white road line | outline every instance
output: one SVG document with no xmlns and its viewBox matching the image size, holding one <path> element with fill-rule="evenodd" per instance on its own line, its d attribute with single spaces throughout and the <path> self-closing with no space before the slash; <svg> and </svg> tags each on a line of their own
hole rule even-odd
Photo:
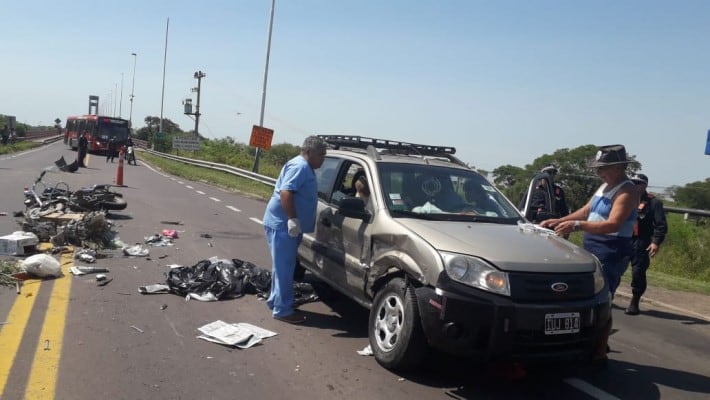
<svg viewBox="0 0 710 400">
<path fill-rule="evenodd" d="M 177 179 L 173 177 L 170 177 L 171 180 L 176 181 L 177 181 Z"/>
<path fill-rule="evenodd" d="M 568 384 L 585 393 L 599 400 L 620 400 L 619 398 L 612 395 L 592 385 L 587 382 L 577 378 L 568 378 L 563 381 Z"/>
<path fill-rule="evenodd" d="M 184 182 L 179 180 L 178 179 L 177 183 L 182 184 L 184 184 Z"/>
<path fill-rule="evenodd" d="M 206 193 L 199 190 L 196 190 L 197 193 L 203 195 L 207 194 Z"/>
<path fill-rule="evenodd" d="M 241 210 L 235 207 L 231 206 L 227 206 L 225 207 L 233 211 L 237 212 L 241 212 Z"/>
<path fill-rule="evenodd" d="M 261 225 L 263 225 L 263 222 L 260 220 L 256 218 L 252 217 L 250 217 L 249 220 L 250 220 L 257 223 Z"/>
<path fill-rule="evenodd" d="M 186 188 L 191 189 L 195 189 L 193 187 L 189 185 L 185 185 Z"/>
<path fill-rule="evenodd" d="M 217 198 L 213 197 L 210 197 L 208 198 L 216 202 L 221 202 L 221 200 Z"/>
</svg>

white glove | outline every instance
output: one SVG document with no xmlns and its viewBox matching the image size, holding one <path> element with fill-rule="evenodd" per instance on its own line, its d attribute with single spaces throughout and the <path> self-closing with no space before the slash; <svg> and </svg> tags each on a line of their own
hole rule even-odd
<svg viewBox="0 0 710 400">
<path fill-rule="evenodd" d="M 293 237 L 297 237 L 302 231 L 301 232 L 300 221 L 296 218 L 290 218 L 287 223 L 289 236 Z"/>
</svg>

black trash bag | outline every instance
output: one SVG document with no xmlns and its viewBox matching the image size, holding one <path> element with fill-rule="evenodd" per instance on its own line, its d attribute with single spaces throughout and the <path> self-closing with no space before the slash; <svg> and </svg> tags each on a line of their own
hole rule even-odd
<svg viewBox="0 0 710 400">
<path fill-rule="evenodd" d="M 255 294 L 261 297 L 268 297 L 271 287 L 271 271 L 265 270 L 257 266 L 250 262 L 237 259 L 232 259 L 232 262 L 239 268 L 243 270 L 246 276 L 245 283 L 246 287 L 244 288 L 251 294 Z"/>
<path fill-rule="evenodd" d="M 319 301 L 319 296 L 316 291 L 312 284 L 305 282 L 294 282 L 294 306 L 299 306 L 307 303 Z"/>
<path fill-rule="evenodd" d="M 212 295 L 218 300 L 229 298 L 242 297 L 245 293 L 245 270 L 236 266 L 228 260 L 219 260 L 215 261 L 207 260 L 203 260 L 192 266 L 185 266 L 173 268 L 168 272 L 167 284 L 171 292 L 184 296 L 191 294 L 195 294 L 202 297 Z"/>
</svg>

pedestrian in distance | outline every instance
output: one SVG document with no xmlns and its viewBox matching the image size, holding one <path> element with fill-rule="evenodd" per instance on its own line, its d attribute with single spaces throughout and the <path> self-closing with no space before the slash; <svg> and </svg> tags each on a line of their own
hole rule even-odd
<svg viewBox="0 0 710 400">
<path fill-rule="evenodd" d="M 639 192 L 627 175 L 626 170 L 629 164 L 637 162 L 627 157 L 624 145 L 600 146 L 595 158 L 587 165 L 593 169 L 603 182 L 587 203 L 579 209 L 564 217 L 545 220 L 540 225 L 546 228 L 552 228 L 560 236 L 576 231 L 584 231 L 583 247 L 598 258 L 602 265 L 602 272 L 613 301 L 614 294 L 627 267 L 632 251 L 632 236 L 636 218 L 636 209 L 639 203 Z M 605 329 L 603 344 L 595 353 L 595 361 L 606 362 L 608 349 L 608 336 L 611 330 L 611 321 Z"/>
<path fill-rule="evenodd" d="M 9 129 L 7 125 L 8 124 L 5 124 L 2 130 L 1 134 L 2 144 L 5 145 L 8 143 L 9 134 Z"/>
<path fill-rule="evenodd" d="M 79 167 L 86 167 L 85 160 L 87 152 L 88 146 L 88 141 L 87 137 L 89 132 L 85 132 L 79 137 L 78 144 L 78 148 L 77 159 Z"/>
<path fill-rule="evenodd" d="M 667 224 L 662 201 L 653 195 L 647 192 L 648 178 L 645 174 L 639 174 L 631 179 L 639 189 L 640 195 L 640 200 L 637 210 L 637 218 L 632 237 L 632 254 L 630 259 L 632 268 L 632 279 L 631 284 L 632 298 L 628 307 L 624 312 L 629 315 L 636 315 L 640 314 L 639 302 L 647 287 L 646 272 L 650 265 L 650 258 L 656 255 L 667 234 Z"/>
<path fill-rule="evenodd" d="M 318 197 L 315 170 L 320 168 L 325 159 L 327 143 L 317 136 L 309 136 L 303 142 L 300 155 L 293 158 L 284 165 L 277 179 L 273 194 L 267 205 L 263 219 L 266 239 L 272 259 L 272 273 L 271 292 L 266 304 L 271 309 L 273 318 L 286 322 L 296 324 L 304 322 L 307 317 L 294 311 L 294 272 L 297 261 L 297 252 L 303 233 L 314 232 Z"/>
<path fill-rule="evenodd" d="M 115 156 L 117 144 L 116 143 L 115 138 L 112 137 L 108 142 L 107 147 L 107 153 L 106 162 L 110 161 L 109 160 L 113 163 Z"/>
</svg>

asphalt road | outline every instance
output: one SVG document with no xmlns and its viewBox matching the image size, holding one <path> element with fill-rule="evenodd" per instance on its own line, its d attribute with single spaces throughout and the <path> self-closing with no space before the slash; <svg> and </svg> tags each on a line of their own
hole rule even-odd
<svg viewBox="0 0 710 400">
<path fill-rule="evenodd" d="M 142 243 L 144 238 L 165 229 L 178 229 L 179 237 L 171 247 L 150 247 L 149 257 L 125 257 L 118 251 L 92 265 L 109 269 L 110 284 L 98 287 L 93 275 L 27 282 L 18 296 L 14 288 L 0 286 L 0 399 L 195 399 L 465 399 L 706 399 L 710 393 L 710 327 L 707 321 L 648 303 L 642 316 L 624 316 L 625 299 L 617 298 L 609 366 L 603 371 L 564 364 L 528 369 L 524 376 L 513 376 L 502 366 L 482 366 L 435 353 L 422 371 L 400 375 L 381 368 L 372 357 L 357 355 L 367 344 L 367 311 L 339 295 L 323 289 L 321 301 L 301 306 L 309 320 L 299 327 L 273 320 L 263 301 L 252 295 L 233 300 L 214 302 L 189 301 L 172 294 L 139 295 L 138 286 L 164 282 L 168 264 L 193 265 L 212 256 L 242 259 L 268 269 L 271 265 L 260 222 L 265 203 L 198 182 L 188 182 L 167 175 L 139 161 L 137 166 L 124 165 L 123 188 L 119 188 L 129 205 L 126 210 L 112 215 L 120 239 L 127 244 Z M 61 155 L 71 161 L 75 156 L 61 142 L 15 156 L 0 156 L 0 210 L 10 214 L 0 218 L 0 235 L 20 229 L 11 213 L 22 208 L 22 188 Z M 240 351 L 198 339 L 198 327 L 217 320 L 248 323 L 279 333 L 254 347 Z M 92 156 L 88 167 L 75 173 L 49 172 L 44 180 L 68 182 L 71 188 L 115 181 L 118 163 L 106 163 L 101 156 Z M 166 224 L 160 221 L 181 221 L 181 225 Z M 27 313 L 26 323 L 19 316 Z"/>
</svg>

